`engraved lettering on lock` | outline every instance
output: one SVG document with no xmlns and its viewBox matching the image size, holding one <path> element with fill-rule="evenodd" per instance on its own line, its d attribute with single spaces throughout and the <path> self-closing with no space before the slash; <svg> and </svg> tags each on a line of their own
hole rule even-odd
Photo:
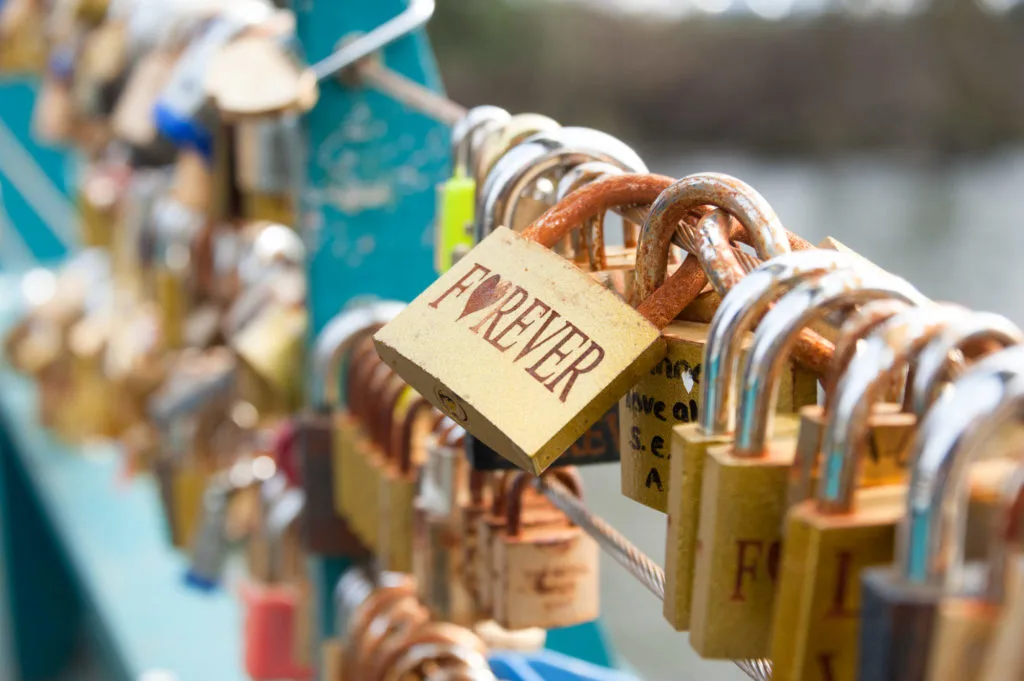
<svg viewBox="0 0 1024 681">
<path fill-rule="evenodd" d="M 836 553 L 837 568 L 835 572 L 836 580 L 829 609 L 825 615 L 830 618 L 856 618 L 859 614 L 859 610 L 848 608 L 852 593 L 856 586 L 852 581 L 857 577 L 853 564 L 853 554 L 847 550 Z"/>
<path fill-rule="evenodd" d="M 503 353 L 519 345 L 513 364 L 523 360 L 524 370 L 562 402 L 566 402 L 580 376 L 592 372 L 602 363 L 606 354 L 604 348 L 588 334 L 536 296 L 526 305 L 531 295 L 524 287 L 516 285 L 477 263 L 472 268 L 428 306 L 436 309 L 449 297 L 460 299 L 469 292 L 469 297 L 456 321 L 487 308 L 493 308 L 484 318 L 474 323 L 469 330 Z M 539 328 L 530 336 L 526 332 L 539 322 Z M 563 323 L 549 332 L 549 328 L 560 318 Z"/>
<path fill-rule="evenodd" d="M 730 597 L 731 601 L 745 601 L 744 587 L 746 583 L 745 576 L 757 581 L 759 574 L 758 569 L 762 561 L 762 557 L 766 559 L 766 571 L 770 580 L 774 583 L 777 579 L 781 545 L 778 540 L 770 542 L 766 553 L 764 549 L 765 541 L 758 539 L 737 539 L 736 543 L 736 566 L 733 591 Z"/>
</svg>

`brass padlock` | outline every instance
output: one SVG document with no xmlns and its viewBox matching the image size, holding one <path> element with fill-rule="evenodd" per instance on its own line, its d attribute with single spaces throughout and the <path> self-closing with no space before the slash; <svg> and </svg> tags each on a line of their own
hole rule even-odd
<svg viewBox="0 0 1024 681">
<path fill-rule="evenodd" d="M 360 492 L 359 484 L 365 485 L 365 471 L 361 455 L 362 449 L 361 440 L 368 436 L 360 417 L 360 408 L 365 406 L 352 401 L 361 395 L 366 400 L 365 387 L 372 369 L 381 362 L 376 355 L 369 338 L 365 338 L 353 349 L 351 363 L 346 375 L 345 403 L 349 408 L 335 415 L 333 433 L 335 502 L 338 513 L 350 523 L 358 534 L 354 519 L 357 513 L 356 500 Z"/>
<path fill-rule="evenodd" d="M 46 37 L 47 8 L 42 0 L 9 0 L 0 7 L 0 72 L 7 74 L 24 73 L 39 74 L 43 72 L 46 66 L 48 47 Z"/>
<path fill-rule="evenodd" d="M 298 188 L 297 174 L 301 171 L 302 159 L 297 157 L 302 147 L 298 125 L 291 115 L 241 119 L 233 126 L 235 138 L 232 146 L 234 154 L 235 184 L 241 198 L 241 217 L 248 220 L 267 220 L 287 225 L 296 224 L 295 204 Z"/>
<path fill-rule="evenodd" d="M 769 655 L 776 572 L 782 541 L 782 529 L 787 503 L 788 483 L 796 452 L 796 437 L 769 440 L 777 382 L 799 333 L 816 318 L 823 318 L 826 313 L 882 297 L 915 298 L 918 292 L 903 280 L 882 272 L 847 269 L 812 276 L 779 299 L 759 324 L 743 368 L 737 413 L 737 433 L 734 445 L 709 447 L 703 472 L 691 619 L 691 645 L 703 658 L 760 658 Z"/>
<path fill-rule="evenodd" d="M 368 388 L 370 397 L 366 424 L 370 438 L 364 441 L 363 459 L 367 474 L 366 488 L 360 496 L 359 505 L 363 508 L 359 511 L 358 522 L 364 541 L 376 555 L 380 553 L 382 537 L 380 492 L 391 451 L 392 424 L 397 407 L 411 389 L 398 375 L 390 371 L 386 365 L 380 364 L 374 371 Z"/>
<path fill-rule="evenodd" d="M 821 476 L 815 499 L 795 505 L 787 515 L 772 634 L 773 675 L 779 681 L 818 679 L 853 681 L 857 674 L 858 613 L 860 602 L 859 573 L 863 568 L 891 561 L 894 529 L 905 508 L 906 487 L 902 484 L 857 490 L 857 469 L 868 454 L 865 441 L 870 414 L 888 380 L 907 365 L 920 349 L 960 312 L 952 307 L 931 304 L 909 309 L 886 322 L 858 348 L 837 386 L 833 408 L 823 437 Z"/>
<path fill-rule="evenodd" d="M 317 441 L 301 448 L 303 465 L 307 472 L 316 468 L 315 481 L 305 476 L 310 546 L 315 552 L 333 554 L 346 553 L 356 548 L 346 541 L 350 531 L 346 522 L 340 500 L 340 489 L 343 483 L 343 469 L 351 452 L 356 424 L 339 389 L 342 370 L 352 377 L 359 349 L 364 353 L 373 352 L 368 336 L 404 306 L 386 300 L 350 309 L 336 315 L 322 330 L 314 343 L 310 397 L 313 410 L 303 417 L 308 423 L 309 435 L 316 435 Z M 306 437 L 304 427 L 300 424 L 300 437 Z M 334 416 L 330 412 L 332 407 L 339 410 Z M 312 523 L 323 524 L 317 530 Z"/>
<path fill-rule="evenodd" d="M 861 679 L 926 679 L 929 650 L 934 642 L 937 609 L 949 583 L 948 576 L 964 558 L 960 544 L 952 540 L 952 529 L 965 527 L 966 511 L 959 497 L 969 489 L 955 483 L 971 474 L 970 463 L 984 457 L 986 445 L 1000 444 L 994 436 L 999 419 L 1006 419 L 1005 405 L 1021 399 L 1019 374 L 1024 370 L 1024 353 L 1019 346 L 982 359 L 956 382 L 956 391 L 945 393 L 924 417 L 912 451 L 913 469 L 905 516 L 896 536 L 894 565 L 864 570 L 862 581 L 861 635 L 859 666 Z M 998 454 L 1012 454 L 1016 448 L 995 447 Z"/>
<path fill-rule="evenodd" d="M 380 540 L 377 556 L 382 568 L 390 571 L 411 573 L 413 569 L 413 524 L 414 506 L 420 469 L 426 457 L 426 440 L 442 416 L 427 401 L 412 390 L 407 390 L 395 406 L 388 448 L 390 455 L 382 472 L 378 494 L 378 505 Z"/>
<path fill-rule="evenodd" d="M 579 624 L 596 618 L 599 613 L 598 568 L 598 548 L 596 542 L 579 528 L 563 517 L 562 522 L 546 523 L 531 528 L 522 523 L 524 491 L 533 483 L 528 475 L 519 474 L 508 493 L 506 521 L 508 525 L 494 546 L 495 561 L 498 571 L 494 592 L 494 619 L 506 629 L 521 629 L 529 627 L 554 628 Z M 558 481 L 566 484 L 577 497 L 583 496 L 577 475 L 566 475 L 572 469 L 560 469 L 550 474 Z"/>
<path fill-rule="evenodd" d="M 478 573 L 477 567 L 483 539 L 479 534 L 480 524 L 491 508 L 493 501 L 491 492 L 494 488 L 491 479 L 504 473 L 487 473 L 480 471 L 471 471 L 469 475 L 469 496 L 466 504 L 461 510 L 458 529 L 458 533 L 461 538 L 461 580 L 470 596 L 473 618 L 478 620 L 483 613 L 481 605 L 481 586 L 477 577 Z"/>
<path fill-rule="evenodd" d="M 289 35 L 268 35 L 264 32 L 249 31 L 217 48 L 205 70 L 202 88 L 222 116 L 229 119 L 274 115 L 289 112 L 305 112 L 312 108 L 318 98 L 317 78 L 311 69 L 302 67 L 288 50 L 286 42 Z"/>
<path fill-rule="evenodd" d="M 800 410 L 800 423 L 795 460 L 790 476 L 787 508 L 813 497 L 819 474 L 819 454 L 828 411 L 835 393 L 835 384 L 842 375 L 858 345 L 879 326 L 908 307 L 907 301 L 896 299 L 883 299 L 869 302 L 850 314 L 840 329 L 831 367 L 823 380 L 825 404 L 806 406 Z M 908 450 L 911 444 L 917 419 L 894 402 L 905 389 L 903 380 L 891 380 L 885 402 L 874 406 L 869 422 L 869 445 L 871 454 L 861 467 L 859 487 L 902 482 L 906 476 Z"/>
<path fill-rule="evenodd" d="M 757 268 L 737 281 L 729 294 L 724 297 L 707 333 L 702 388 L 702 411 L 697 422 L 675 427 L 673 434 L 671 455 L 666 558 L 666 594 L 663 611 L 666 618 L 677 630 L 687 630 L 690 624 L 693 593 L 693 573 L 697 549 L 697 537 L 702 499 L 701 490 L 707 451 L 711 446 L 728 444 L 732 438 L 735 403 L 733 392 L 739 376 L 742 346 L 733 341 L 742 338 L 777 297 L 812 275 L 854 265 L 847 256 L 823 251 L 808 251 L 784 254 Z M 788 419 L 780 419 L 776 426 L 780 435 L 791 425 Z M 708 269 L 718 271 L 723 275 L 727 272 L 719 263 Z"/>
</svg>

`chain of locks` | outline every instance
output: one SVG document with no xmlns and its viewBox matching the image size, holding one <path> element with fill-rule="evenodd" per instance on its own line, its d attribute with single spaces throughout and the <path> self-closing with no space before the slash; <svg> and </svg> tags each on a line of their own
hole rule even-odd
<svg viewBox="0 0 1024 681">
<path fill-rule="evenodd" d="M 314 342 L 308 406 L 301 408 L 306 291 L 303 243 L 295 232 L 297 117 L 316 103 L 317 83 L 294 53 L 294 18 L 262 2 L 175 3 L 7 0 L 0 15 L 0 66 L 42 76 L 33 129 L 41 139 L 78 148 L 86 160 L 78 195 L 85 250 L 67 263 L 3 341 L 9 363 L 38 382 L 42 423 L 69 442 L 107 436 L 123 443 L 127 473 L 152 472 L 160 482 L 171 542 L 191 554 L 190 584 L 214 589 L 231 550 L 245 546 L 245 666 L 254 679 L 401 680 L 494 680 L 487 651 L 538 649 L 549 630 L 598 617 L 598 550 L 607 549 L 664 601 L 664 617 L 704 658 L 734 660 L 753 678 L 786 681 L 1003 681 L 1024 678 L 1023 469 L 1017 461 L 1024 394 L 1024 333 L 1001 316 L 936 302 L 830 239 L 815 248 L 787 230 L 762 196 L 739 179 L 708 172 L 677 179 L 653 175 L 630 146 L 604 133 L 484 105 L 467 111 L 452 129 L 453 176 L 439 188 L 435 263 L 441 277 L 413 302 L 372 301 L 338 313 Z M 577 466 L 619 463 L 624 495 L 666 515 L 666 566 L 657 566 L 586 508 Z M 309 554 L 356 557 L 367 565 L 347 572 L 335 591 L 337 637 L 314 644 L 304 558 Z M 606 218 L 621 221 L 621 238 L 605 239 Z"/>
</svg>

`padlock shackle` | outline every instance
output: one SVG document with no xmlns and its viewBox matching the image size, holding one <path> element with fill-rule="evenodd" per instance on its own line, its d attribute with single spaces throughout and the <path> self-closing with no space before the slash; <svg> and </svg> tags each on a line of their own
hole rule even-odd
<svg viewBox="0 0 1024 681">
<path fill-rule="evenodd" d="M 741 344 L 747 333 L 775 300 L 810 275 L 840 268 L 858 266 L 858 261 L 851 255 L 833 251 L 812 249 L 785 254 L 762 264 L 738 281 L 731 291 L 723 298 L 709 326 L 705 344 L 701 390 L 702 400 L 701 426 L 706 435 L 723 435 L 733 431 L 735 401 L 734 392 L 740 370 Z M 692 259 L 684 260 L 683 267 Z"/>
<path fill-rule="evenodd" d="M 813 274 L 781 297 L 758 325 L 741 374 L 736 417 L 737 428 L 735 450 L 736 456 L 759 457 L 766 453 L 773 421 L 778 391 L 785 365 L 799 333 L 807 326 L 824 317 L 831 310 L 847 308 L 882 298 L 898 298 L 909 302 L 919 295 L 916 289 L 903 279 L 881 271 L 863 268 L 851 268 Z"/>
<path fill-rule="evenodd" d="M 393 434 L 396 414 L 401 404 L 413 390 L 401 377 L 395 374 L 392 379 L 382 391 L 379 399 L 376 403 L 371 424 L 371 435 L 383 453 L 386 462 L 396 461 L 398 454 L 394 450 Z"/>
<path fill-rule="evenodd" d="M 514 148 L 529 138 L 537 134 L 559 129 L 562 125 L 550 117 L 534 113 L 519 113 L 511 116 L 509 120 L 491 130 L 487 130 L 477 142 L 480 146 L 476 149 L 471 170 L 477 186 L 477 206 L 479 207 L 487 180 L 496 164 Z"/>
<path fill-rule="evenodd" d="M 630 146 L 609 134 L 589 128 L 575 127 L 561 127 L 538 133 L 526 139 L 503 155 L 494 165 L 483 185 L 476 214 L 476 240 L 481 241 L 500 225 L 513 229 L 515 211 L 524 191 L 547 173 L 592 161 L 604 161 L 620 167 L 626 172 L 647 173 L 647 166 Z"/>
<path fill-rule="evenodd" d="M 471 108 L 452 126 L 451 137 L 452 177 L 464 177 L 469 173 L 476 150 L 474 148 L 479 132 L 489 128 L 498 128 L 511 121 L 511 116 L 508 111 L 499 107 L 488 105 L 482 105 Z"/>
<path fill-rule="evenodd" d="M 821 460 L 821 478 L 816 497 L 818 509 L 823 513 L 839 514 L 852 512 L 860 462 L 866 455 L 870 416 L 892 377 L 909 365 L 928 342 L 942 331 L 956 316 L 965 314 L 964 308 L 931 303 L 908 309 L 886 321 L 860 345 L 836 387 L 833 408 L 826 423 L 822 439 Z"/>
<path fill-rule="evenodd" d="M 899 299 L 879 299 L 868 302 L 849 314 L 839 330 L 834 353 L 828 371 L 821 379 L 824 395 L 823 414 L 830 413 L 837 382 L 845 371 L 859 344 L 881 325 L 897 314 L 905 310 L 909 305 L 906 301 Z M 899 399 L 891 393 L 902 393 L 901 381 L 894 377 L 891 386 L 897 389 L 890 392 L 889 398 Z"/>
<path fill-rule="evenodd" d="M 393 435 L 391 461 L 397 463 L 398 469 L 403 476 L 407 476 L 412 470 L 413 431 L 415 423 L 425 413 L 439 414 L 430 402 L 420 395 L 409 402 L 399 428 L 394 428 L 397 424 L 393 424 Z M 431 429 L 434 433 L 441 420 L 436 420 Z"/>
<path fill-rule="evenodd" d="M 964 369 L 963 362 L 955 361 L 957 352 L 961 357 L 969 358 L 990 353 L 1009 346 L 1024 343 L 1024 333 L 1013 323 L 1002 315 L 986 312 L 972 312 L 968 316 L 955 320 L 919 354 L 910 388 L 911 395 L 911 407 L 918 419 L 922 419 L 935 398 L 941 382 L 949 380 Z"/>
<path fill-rule="evenodd" d="M 365 336 L 370 335 L 397 315 L 406 306 L 402 302 L 381 300 L 348 309 L 334 316 L 323 328 L 314 341 L 312 356 L 310 363 L 310 406 L 316 410 L 344 407 L 343 396 L 339 394 L 340 375 L 348 354 Z"/>
<path fill-rule="evenodd" d="M 572 192 L 548 210 L 522 232 L 523 238 L 534 241 L 549 248 L 553 247 L 574 229 L 579 228 L 586 220 L 606 212 L 614 207 L 650 204 L 657 198 L 663 190 L 674 182 L 673 178 L 664 175 L 624 173 L 620 175 L 606 176 L 588 183 Z"/>
<path fill-rule="evenodd" d="M 478 637 L 467 629 L 449 622 L 428 621 L 405 633 L 399 641 L 377 659 L 368 678 L 382 680 L 390 678 L 406 678 L 401 675 L 395 676 L 396 668 L 407 657 L 410 650 L 431 651 L 428 655 L 419 657 L 418 665 L 432 659 L 436 660 L 448 656 L 461 661 L 466 660 L 473 664 L 487 666 L 486 659 L 482 656 L 485 651 L 483 642 Z"/>
<path fill-rule="evenodd" d="M 346 404 L 350 405 L 350 413 L 364 420 L 367 412 L 369 396 L 370 383 L 374 372 L 383 362 L 372 349 L 372 345 L 358 347 L 353 357 L 352 364 L 352 370 L 348 372 L 346 379 Z"/>
<path fill-rule="evenodd" d="M 576 264 L 582 267 L 586 265 L 590 271 L 598 272 L 606 270 L 608 266 L 604 230 L 604 213 L 598 213 L 580 224 L 577 231 L 579 244 L 574 254 Z M 569 170 L 559 181 L 556 193 L 556 201 L 560 202 L 577 189 L 603 177 L 621 175 L 624 171 L 619 167 L 603 161 L 594 161 L 580 164 Z M 623 219 L 623 243 L 626 248 L 636 248 L 636 226 Z"/>
<path fill-rule="evenodd" d="M 514 537 L 519 534 L 523 504 L 523 496 L 529 487 L 533 485 L 538 481 L 537 477 L 525 472 L 518 472 L 513 481 L 511 489 L 507 490 L 504 511 L 506 520 L 507 536 Z M 574 495 L 579 499 L 583 500 L 583 483 L 578 471 L 573 467 L 561 467 L 549 471 L 542 477 L 549 477 L 554 478 L 563 485 Z"/>
<path fill-rule="evenodd" d="M 679 223 L 683 221 L 692 224 L 703 215 L 704 207 L 711 206 L 723 209 L 743 225 L 756 252 L 763 261 L 791 251 L 790 236 L 769 203 L 749 185 L 736 178 L 718 173 L 698 173 L 682 178 L 665 189 L 654 202 L 641 232 L 637 256 L 636 294 L 639 301 L 645 300 L 665 282 L 668 254 Z"/>
<path fill-rule="evenodd" d="M 945 586 L 949 571 L 963 564 L 962 543 L 968 493 L 967 477 L 971 463 L 979 458 L 1001 428 L 1019 420 L 1024 401 L 1024 346 L 1018 345 L 995 353 L 981 360 L 956 379 L 953 390 L 944 392 L 929 410 L 918 430 L 911 453 L 912 469 L 908 488 L 907 513 L 897 529 L 895 548 L 895 571 L 907 581 Z"/>
</svg>

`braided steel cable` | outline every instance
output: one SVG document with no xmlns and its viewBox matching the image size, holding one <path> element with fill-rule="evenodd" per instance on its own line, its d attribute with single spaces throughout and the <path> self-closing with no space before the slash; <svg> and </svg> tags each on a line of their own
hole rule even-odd
<svg viewBox="0 0 1024 681">
<path fill-rule="evenodd" d="M 538 479 L 537 484 L 546 497 L 574 523 L 595 540 L 601 548 L 620 564 L 644 586 L 661 601 L 665 599 L 665 574 L 662 568 L 604 520 L 591 512 L 579 498 L 558 481 L 553 479 L 543 480 Z M 733 660 L 738 668 L 754 681 L 769 681 L 772 677 L 772 665 L 769 659 Z"/>
</svg>

